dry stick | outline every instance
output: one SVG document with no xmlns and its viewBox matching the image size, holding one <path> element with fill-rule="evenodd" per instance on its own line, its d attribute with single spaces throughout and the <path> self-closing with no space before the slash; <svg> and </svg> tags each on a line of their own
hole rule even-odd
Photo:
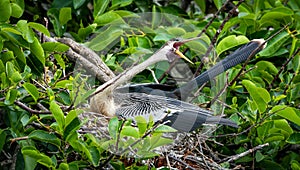
<svg viewBox="0 0 300 170">
<path fill-rule="evenodd" d="M 100 60 L 99 61 L 99 56 L 97 55 L 91 50 L 85 47 L 84 47 L 78 43 L 65 38 L 60 38 L 56 40 L 55 38 L 49 37 L 38 32 L 37 31 L 37 35 L 41 37 L 42 35 L 46 42 L 56 42 L 61 41 L 61 43 L 67 43 L 68 46 L 69 44 L 71 48 L 66 52 L 66 56 L 71 60 L 75 62 L 78 61 L 83 65 L 85 69 L 89 71 L 94 75 L 102 82 L 105 82 L 111 79 L 114 75 L 108 67 Z M 80 51 L 80 54 L 75 51 L 72 47 L 75 49 Z M 94 64 L 96 61 L 96 65 Z"/>
<path fill-rule="evenodd" d="M 292 61 L 296 55 L 300 52 L 300 48 L 298 48 L 293 54 L 290 58 L 288 58 L 286 62 L 281 66 L 281 68 L 274 78 L 270 84 L 268 88 L 268 90 L 270 90 L 275 82 L 279 77 L 279 76 L 284 70 L 290 61 Z"/>
<path fill-rule="evenodd" d="M 208 49 L 205 54 L 204 58 L 207 58 L 209 54 L 213 48 L 213 47 L 216 42 L 218 37 L 223 29 L 225 25 L 228 21 L 233 15 L 236 10 L 240 4 L 244 2 L 244 0 L 240 0 L 234 7 L 235 8 L 231 9 L 227 16 L 223 21 L 213 38 Z M 194 75 L 194 77 L 198 76 L 199 73 L 201 69 L 200 65 L 197 69 Z"/>
<path fill-rule="evenodd" d="M 27 106 L 23 103 L 17 100 L 14 102 L 14 103 L 21 108 L 28 112 L 35 114 L 49 114 L 52 112 L 48 111 L 43 111 L 35 110 Z"/>
<path fill-rule="evenodd" d="M 231 162 L 243 157 L 249 154 L 254 152 L 255 151 L 263 148 L 264 147 L 269 146 L 269 143 L 264 143 L 266 144 L 262 144 L 255 147 L 239 154 L 232 156 L 229 157 L 229 160 L 228 158 L 224 159 L 221 161 L 219 162 L 226 162 L 224 161 L 228 162 Z"/>
<path fill-rule="evenodd" d="M 168 156 L 173 159 L 178 162 L 179 162 L 185 166 L 185 168 L 188 168 L 194 170 L 196 169 L 192 167 L 182 160 L 175 157 L 171 155 Z"/>
<path fill-rule="evenodd" d="M 208 22 L 202 30 L 197 36 L 197 37 L 201 37 L 203 33 L 207 31 L 208 27 L 211 25 L 218 15 L 226 6 L 230 1 L 231 0 L 227 0 L 219 10 L 215 13 L 214 14 L 210 21 Z M 177 59 L 173 61 L 168 69 L 168 70 L 165 71 L 158 80 L 160 83 L 166 75 L 169 74 L 170 70 L 174 67 L 177 60 Z M 186 48 L 183 52 L 184 55 L 188 50 L 188 48 Z M 201 66 L 203 63 L 204 62 L 201 62 Z M 201 68 L 203 67 L 202 65 Z"/>
</svg>

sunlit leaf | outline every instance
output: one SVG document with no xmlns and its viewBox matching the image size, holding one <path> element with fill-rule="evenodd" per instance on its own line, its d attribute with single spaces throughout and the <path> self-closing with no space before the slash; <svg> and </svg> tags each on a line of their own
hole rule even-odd
<svg viewBox="0 0 300 170">
<path fill-rule="evenodd" d="M 23 86 L 26 90 L 32 97 L 35 101 L 36 103 L 39 97 L 39 92 L 37 88 L 37 87 L 30 83 L 27 82 L 23 84 Z"/>
<path fill-rule="evenodd" d="M 299 115 L 295 112 L 293 108 L 283 105 L 276 105 L 278 106 L 274 106 L 271 111 L 284 118 L 285 118 L 290 121 L 298 125 L 299 127 L 300 125 L 300 115 Z"/>
<path fill-rule="evenodd" d="M 265 89 L 260 87 L 256 87 L 255 84 L 248 80 L 243 80 L 242 83 L 246 88 L 253 100 L 257 105 L 258 107 L 258 109 L 261 113 L 265 111 L 267 107 L 268 103 L 271 99 L 269 92 Z"/>
</svg>

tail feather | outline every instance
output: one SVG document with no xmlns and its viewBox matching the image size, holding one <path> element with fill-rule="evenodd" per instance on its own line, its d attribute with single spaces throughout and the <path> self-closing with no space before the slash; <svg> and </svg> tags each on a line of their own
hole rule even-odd
<svg viewBox="0 0 300 170">
<path fill-rule="evenodd" d="M 233 127 L 238 128 L 237 124 L 231 120 L 219 117 L 220 116 L 216 116 L 205 114 L 207 113 L 204 114 L 201 112 L 202 108 L 201 110 L 197 112 L 193 111 L 189 111 L 185 110 L 181 112 L 176 112 L 169 115 L 163 120 L 169 123 L 166 124 L 176 129 L 181 132 L 190 132 L 195 130 L 199 128 L 201 125 L 206 124 L 218 124 L 225 125 Z"/>
</svg>

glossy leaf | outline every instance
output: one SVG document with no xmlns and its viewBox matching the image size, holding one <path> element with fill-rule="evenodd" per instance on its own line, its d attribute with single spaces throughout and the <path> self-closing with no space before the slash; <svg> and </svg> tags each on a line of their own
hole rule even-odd
<svg viewBox="0 0 300 170">
<path fill-rule="evenodd" d="M 87 46 L 92 49 L 96 51 L 100 51 L 103 50 L 112 45 L 118 41 L 120 37 L 123 33 L 123 32 L 119 27 L 113 26 L 111 26 L 99 34 L 93 39 L 89 42 L 86 43 L 86 47 Z"/>
<path fill-rule="evenodd" d="M 17 26 L 18 28 L 22 33 L 23 38 L 30 43 L 33 43 L 34 41 L 34 37 L 35 39 L 33 31 L 30 29 L 27 23 L 28 22 L 24 20 L 20 20 L 19 22 L 18 20 Z"/>
<path fill-rule="evenodd" d="M 300 125 L 300 115 L 299 115 L 295 112 L 293 108 L 287 106 L 281 105 L 276 105 L 278 106 L 274 106 L 271 111 L 276 113 L 276 115 L 278 115 L 298 125 L 299 127 Z"/>
<path fill-rule="evenodd" d="M 10 89 L 7 94 L 5 98 L 4 104 L 9 105 L 13 104 L 17 98 L 18 96 L 18 90 L 14 89 Z"/>
<path fill-rule="evenodd" d="M 140 137 L 139 136 L 139 133 L 137 129 L 131 126 L 124 126 L 122 129 L 121 134 L 125 136 L 130 136 L 136 138 Z"/>
<path fill-rule="evenodd" d="M 111 0 L 94 0 L 94 8 L 93 15 L 95 19 L 97 16 L 99 16 L 104 13 L 110 1 Z"/>
<path fill-rule="evenodd" d="M 64 114 L 60 107 L 59 106 L 55 101 L 51 101 L 50 104 L 50 110 L 54 117 L 58 125 L 60 132 L 63 132 L 63 130 L 65 126 L 65 119 Z"/>
<path fill-rule="evenodd" d="M 63 25 L 67 24 L 68 21 L 72 19 L 71 12 L 71 8 L 65 7 L 67 8 L 61 8 L 60 10 L 59 17 L 59 21 L 61 25 Z"/>
<path fill-rule="evenodd" d="M 225 51 L 227 51 L 227 50 L 237 46 L 240 45 L 244 44 L 250 41 L 248 39 L 246 36 L 239 35 L 241 36 L 229 35 L 231 36 L 228 36 L 221 40 L 218 44 L 216 48 L 216 50 L 218 54 L 219 55 Z"/>
<path fill-rule="evenodd" d="M 300 133 L 298 132 L 296 133 L 291 134 L 287 140 L 286 141 L 287 143 L 294 144 L 299 144 L 300 142 Z"/>
<path fill-rule="evenodd" d="M 144 134 L 146 132 L 148 124 L 146 119 L 142 116 L 136 116 L 135 118 L 137 126 L 138 126 L 139 132 L 140 135 Z"/>
<path fill-rule="evenodd" d="M 35 58 L 36 58 L 40 61 L 43 66 L 45 65 L 45 58 L 44 51 L 39 41 L 35 36 L 34 39 L 33 43 L 30 44 L 30 49 L 33 54 L 34 54 Z"/>
<path fill-rule="evenodd" d="M 112 6 L 110 8 L 112 9 L 118 7 L 123 7 L 129 5 L 134 1 L 132 0 L 112 0 Z"/>
<path fill-rule="evenodd" d="M 119 122 L 117 117 L 114 117 L 110 119 L 108 127 L 109 129 L 109 133 L 112 138 L 115 139 L 117 138 L 117 134 L 119 130 Z"/>
<path fill-rule="evenodd" d="M 30 147 L 24 147 L 26 148 L 22 148 L 22 154 L 24 155 L 25 159 L 25 167 L 29 167 L 29 169 L 33 169 L 35 166 L 33 162 L 32 161 L 38 162 L 39 163 L 49 168 L 53 167 L 51 158 L 44 154 L 39 152 L 39 151 L 34 148 Z M 31 158 L 34 160 L 28 161 L 27 157 Z"/>
<path fill-rule="evenodd" d="M 19 18 L 23 15 L 24 9 L 21 9 L 23 8 L 16 3 L 11 3 L 10 6 L 11 4 L 11 9 L 12 11 L 11 16 L 17 18 Z"/>
<path fill-rule="evenodd" d="M 50 37 L 50 34 L 47 28 L 41 24 L 33 22 L 29 22 L 28 25 L 30 27 L 44 34 L 45 34 L 45 35 Z"/>
<path fill-rule="evenodd" d="M 111 23 L 116 22 L 120 22 L 121 24 L 122 20 L 121 16 L 120 16 L 116 13 L 112 11 L 110 11 L 108 12 L 96 17 L 94 22 L 101 26 Z"/>
<path fill-rule="evenodd" d="M 157 127 L 154 131 L 154 132 L 159 133 L 164 133 L 177 132 L 177 130 L 169 126 L 165 125 L 161 125 Z"/>
<path fill-rule="evenodd" d="M 282 48 L 282 45 L 287 41 L 290 36 L 287 32 L 282 32 L 280 33 L 269 41 L 266 48 L 262 50 L 259 54 L 261 56 L 268 56 L 272 57 L 272 55 L 276 52 L 281 48 Z"/>
<path fill-rule="evenodd" d="M 73 0 L 73 5 L 74 9 L 78 9 L 79 8 L 84 4 L 86 0 Z"/>
<path fill-rule="evenodd" d="M 37 88 L 37 87 L 30 83 L 27 83 L 27 82 L 23 84 L 23 86 L 30 95 L 31 95 L 35 102 L 37 102 L 37 101 L 39 97 L 39 92 Z"/>
<path fill-rule="evenodd" d="M 256 104 L 258 107 L 258 109 L 261 113 L 265 111 L 267 107 L 268 103 L 271 99 L 269 92 L 265 89 L 260 87 L 256 87 L 255 84 L 248 80 L 243 80 L 242 83 L 246 88 L 253 100 Z"/>
<path fill-rule="evenodd" d="M 152 137 L 151 140 L 151 147 L 152 149 L 162 146 L 172 143 L 174 141 L 171 139 L 169 139 L 162 137 L 159 136 L 158 138 Z"/>
<path fill-rule="evenodd" d="M 56 136 L 53 134 L 49 134 L 51 133 L 41 130 L 36 130 L 34 131 L 27 136 L 31 139 L 38 140 L 42 142 L 50 143 L 57 146 L 58 147 L 60 147 L 61 143 L 60 139 Z"/>
<path fill-rule="evenodd" d="M 8 20 L 10 18 L 12 11 L 10 3 L 10 0 L 1 0 L 0 3 L 0 22 L 4 22 Z"/>
</svg>

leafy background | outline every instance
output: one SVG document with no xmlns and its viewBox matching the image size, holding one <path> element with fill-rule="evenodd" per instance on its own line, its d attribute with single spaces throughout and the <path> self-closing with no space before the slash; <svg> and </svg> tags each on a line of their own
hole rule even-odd
<svg viewBox="0 0 300 170">
<path fill-rule="evenodd" d="M 205 29 L 201 43 L 197 41 L 188 45 L 190 50 L 185 54 L 196 64 L 188 66 L 196 74 L 206 69 L 201 63 L 201 58 L 209 57 L 210 64 L 214 64 L 216 56 L 222 58 L 239 45 L 256 38 L 267 38 L 288 24 L 285 29 L 269 41 L 266 48 L 246 65 L 243 74 L 235 78 L 242 66 L 237 66 L 223 75 L 232 83 L 223 85 L 228 92 L 222 97 L 227 106 L 225 110 L 226 115 L 239 124 L 238 130 L 219 126 L 211 140 L 204 141 L 211 150 L 202 152 L 209 157 L 215 156 L 221 160 L 211 159 L 220 163 L 217 167 L 229 168 L 300 169 L 300 155 L 299 151 L 300 135 L 300 99 L 300 77 L 298 73 L 300 66 L 299 46 L 300 14 L 300 2 L 296 0 L 255 0 L 235 1 L 218 13 L 225 1 L 219 0 L 172 1 L 128 0 L 67 0 L 63 1 L 21 0 L 0 0 L 0 7 L 0 89 L 0 119 L 0 163 L 1 169 L 73 169 L 106 167 L 120 169 L 130 168 L 141 169 L 156 168 L 168 165 L 158 160 L 166 160 L 165 156 L 157 154 L 153 149 L 174 142 L 162 137 L 162 133 L 174 131 L 165 125 L 158 127 L 140 117 L 136 119 L 139 127 L 132 127 L 128 121 L 120 121 L 114 117 L 109 123 L 109 139 L 98 138 L 91 134 L 82 134 L 78 131 L 88 121 L 77 118 L 86 110 L 75 107 L 83 105 L 81 101 L 91 93 L 92 88 L 81 82 L 92 81 L 89 77 L 73 74 L 75 63 L 68 58 L 65 53 L 70 47 L 60 42 L 45 42 L 38 32 L 49 37 L 72 37 L 76 42 L 83 43 L 93 50 L 98 51 L 102 60 L 117 74 L 132 64 L 143 54 L 147 54 L 160 47 L 168 40 L 175 37 L 192 38 Z M 185 24 L 179 25 L 172 19 L 169 26 L 159 27 L 163 15 L 153 15 L 148 31 L 129 28 L 120 29 L 126 22 L 125 17 L 147 12 L 172 14 L 181 18 Z M 167 83 L 168 79 L 159 68 L 158 64 L 136 76 L 133 82 L 154 82 L 152 70 L 161 83 Z M 207 85 L 195 99 L 195 103 L 208 103 L 220 87 Z M 129 146 L 136 147 L 143 159 L 128 159 L 110 154 L 107 150 L 127 153 Z M 184 158 L 172 167 L 204 168 L 208 169 L 207 165 L 196 162 L 188 162 Z M 217 55 L 204 56 L 210 43 L 214 45 Z M 233 160 L 229 157 L 245 153 L 258 146 L 263 146 Z M 228 11 L 238 5 L 238 12 L 230 16 Z M 117 144 L 115 148 L 110 148 L 112 143 L 117 143 L 122 137 L 127 141 Z M 208 28 L 203 27 L 213 19 L 212 14 L 216 14 L 216 18 Z M 168 64 L 163 62 L 163 67 L 168 68 Z M 103 83 L 97 80 L 96 85 Z M 137 141 L 138 145 L 132 145 Z M 147 159 L 148 164 L 144 165 Z M 199 143 L 195 146 L 200 147 Z"/>
</svg>

